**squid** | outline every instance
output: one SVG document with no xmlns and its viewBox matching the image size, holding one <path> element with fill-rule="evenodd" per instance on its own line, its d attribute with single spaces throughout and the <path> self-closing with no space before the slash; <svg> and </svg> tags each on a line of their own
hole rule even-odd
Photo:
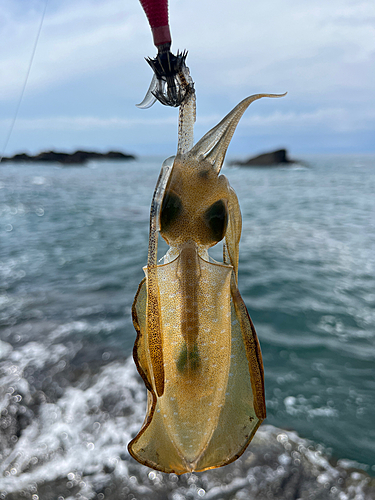
<svg viewBox="0 0 375 500">
<path fill-rule="evenodd" d="M 239 245 L 242 223 L 238 199 L 225 176 L 220 173 L 228 147 L 240 118 L 252 102 L 263 97 L 282 97 L 278 94 L 258 94 L 245 98 L 217 125 L 193 146 L 193 130 L 195 119 L 195 90 L 190 81 L 189 88 L 179 110 L 179 131 L 177 154 L 164 161 L 151 203 L 149 244 L 147 264 L 144 268 L 145 277 L 140 283 L 132 308 L 133 323 L 137 334 L 133 354 L 136 366 L 147 389 L 147 413 L 141 429 L 128 446 L 131 456 L 142 464 L 162 472 L 179 474 L 221 467 L 234 461 L 243 453 L 266 415 L 262 356 L 256 332 L 238 288 Z M 223 262 L 217 262 L 210 257 L 207 249 L 223 241 Z M 169 246 L 168 253 L 158 262 L 157 252 L 159 233 Z"/>
</svg>

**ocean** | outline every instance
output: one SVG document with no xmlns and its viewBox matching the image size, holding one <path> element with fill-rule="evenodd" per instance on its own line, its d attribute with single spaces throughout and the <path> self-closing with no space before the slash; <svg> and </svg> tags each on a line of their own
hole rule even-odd
<svg viewBox="0 0 375 500">
<path fill-rule="evenodd" d="M 282 168 L 223 168 L 238 196 L 244 220 L 240 249 L 239 288 L 257 330 L 264 361 L 267 409 L 267 418 L 245 455 L 237 462 L 222 469 L 180 476 L 160 474 L 136 463 L 127 453 L 126 444 L 138 431 L 145 414 L 145 388 L 134 367 L 131 355 L 136 334 L 131 322 L 131 306 L 147 257 L 150 201 L 160 169 L 162 158 L 141 158 L 136 161 L 90 163 L 84 167 L 60 167 L 56 165 L 0 165 L 0 498 L 10 500 L 28 498 L 35 500 L 53 499 L 188 498 L 325 498 L 354 499 L 375 498 L 375 155 L 326 156 L 301 156 L 302 163 Z M 300 479 L 298 493 L 286 493 L 285 483 L 304 463 L 314 479 L 318 496 L 304 496 L 302 485 L 309 481 Z M 221 260 L 221 248 L 213 248 L 212 257 Z M 160 244 L 160 257 L 167 248 L 165 243 Z M 269 458 L 264 461 L 266 443 Z"/>
</svg>

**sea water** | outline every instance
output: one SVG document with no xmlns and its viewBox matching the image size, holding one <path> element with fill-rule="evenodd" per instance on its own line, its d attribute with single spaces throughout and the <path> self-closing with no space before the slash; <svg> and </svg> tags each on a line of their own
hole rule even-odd
<svg viewBox="0 0 375 500">
<path fill-rule="evenodd" d="M 1 498 L 49 498 L 40 485 L 52 484 L 52 498 L 68 498 L 67 490 L 73 498 L 110 498 L 108 477 L 127 477 L 125 490 L 112 498 L 156 498 L 153 487 L 164 480 L 129 457 L 125 445 L 138 431 L 145 414 L 145 388 L 134 368 L 130 353 L 136 336 L 131 319 L 131 305 L 147 259 L 149 206 L 161 163 L 161 158 L 142 158 L 134 162 L 90 163 L 84 167 L 63 168 L 56 165 L 0 165 L 0 492 Z M 257 331 L 263 353 L 267 407 L 267 425 L 259 436 L 273 436 L 274 426 L 285 429 L 286 434 L 275 433 L 281 444 L 291 430 L 316 447 L 322 445 L 332 461 L 375 474 L 375 156 L 304 156 L 301 163 L 281 168 L 224 168 L 223 172 L 237 192 L 243 216 L 243 229 L 240 249 L 239 287 Z M 178 490 L 173 474 L 170 480 L 171 499 L 185 498 L 189 490 L 192 497 L 233 498 L 223 490 L 216 495 L 217 483 L 196 486 L 194 476 Z M 225 468 L 211 474 L 229 486 L 234 480 L 225 476 Z M 212 256 L 219 260 L 222 249 L 213 249 Z M 162 243 L 160 254 L 168 247 Z"/>
</svg>

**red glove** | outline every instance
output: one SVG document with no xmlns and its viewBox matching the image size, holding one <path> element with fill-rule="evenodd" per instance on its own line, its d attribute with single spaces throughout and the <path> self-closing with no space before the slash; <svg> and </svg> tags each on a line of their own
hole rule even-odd
<svg viewBox="0 0 375 500">
<path fill-rule="evenodd" d="M 155 46 L 158 47 L 165 44 L 171 44 L 171 36 L 169 27 L 168 16 L 168 0 L 140 0 L 142 6 L 145 12 L 149 22 L 152 32 Z"/>
</svg>

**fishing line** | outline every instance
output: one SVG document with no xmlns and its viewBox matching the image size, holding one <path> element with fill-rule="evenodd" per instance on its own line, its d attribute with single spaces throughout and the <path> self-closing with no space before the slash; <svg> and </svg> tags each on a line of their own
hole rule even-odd
<svg viewBox="0 0 375 500">
<path fill-rule="evenodd" d="M 33 48 L 26 75 L 22 88 L 20 96 L 17 104 L 15 113 L 5 140 L 3 148 L 0 157 L 0 164 L 3 158 L 8 144 L 16 122 L 20 107 L 26 87 L 29 77 L 34 58 L 42 27 L 46 12 L 48 3 L 49 0 L 46 0 L 45 3 L 44 8 L 39 26 Z"/>
</svg>

